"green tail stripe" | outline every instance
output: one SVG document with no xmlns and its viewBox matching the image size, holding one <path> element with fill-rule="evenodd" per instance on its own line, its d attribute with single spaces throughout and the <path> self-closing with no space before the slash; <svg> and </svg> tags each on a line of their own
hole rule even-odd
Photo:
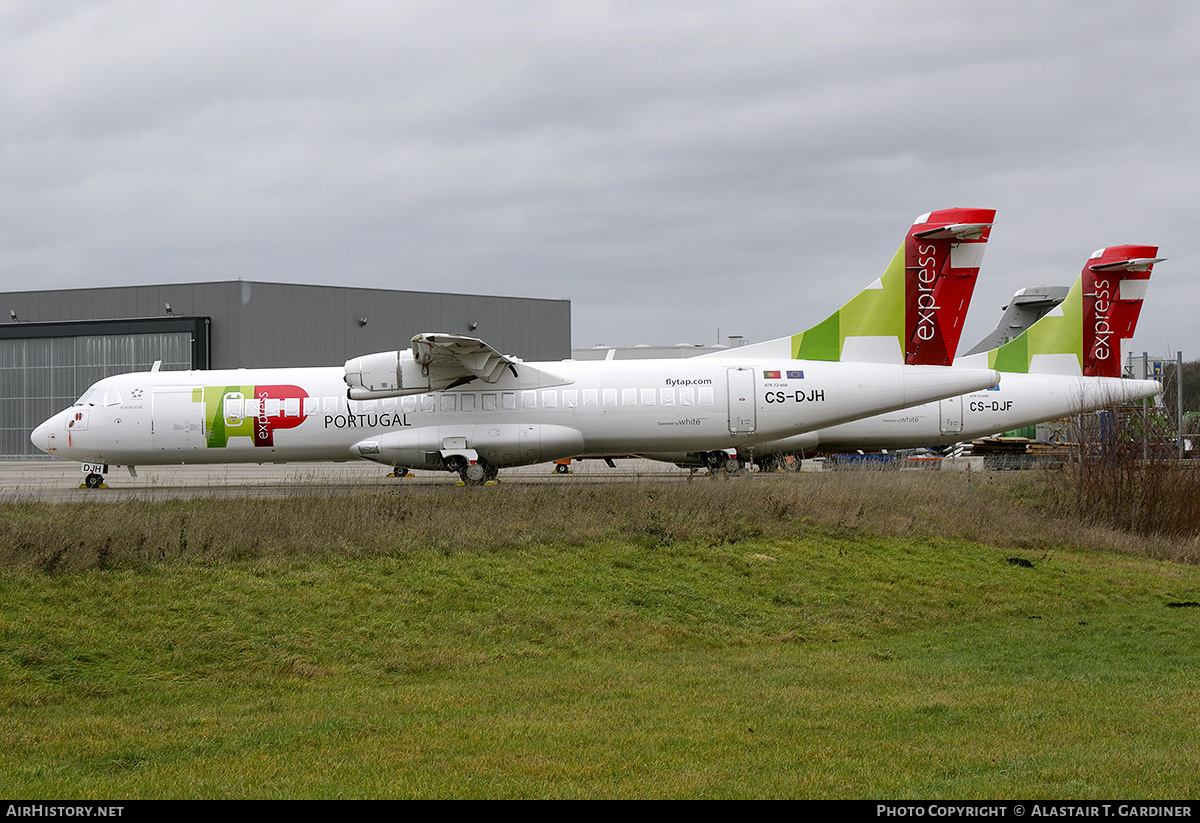
<svg viewBox="0 0 1200 823">
<path fill-rule="evenodd" d="M 840 346 L 841 342 L 839 313 L 835 313 L 810 330 L 793 336 L 793 358 L 826 361 L 836 361 L 840 359 Z"/>
<path fill-rule="evenodd" d="M 1076 356 L 1082 369 L 1083 355 L 1082 284 L 1078 278 L 1059 308 L 1062 312 L 1042 317 L 1019 336 L 989 352 L 989 366 L 999 371 L 1014 373 L 1028 373 L 1034 355 L 1061 354 L 1072 354 Z"/>
<path fill-rule="evenodd" d="M 220 386 L 193 390 L 193 402 L 203 402 L 205 407 L 205 422 L 208 448 L 223 448 L 227 446 L 229 436 L 244 436 L 254 438 L 254 420 L 249 417 L 243 417 L 242 421 L 234 426 L 227 426 L 224 415 L 224 399 L 227 394 L 239 393 L 245 398 L 254 398 L 254 386 Z"/>
<path fill-rule="evenodd" d="M 828 318 L 810 329 L 792 336 L 793 358 L 829 361 L 840 360 L 847 335 L 842 332 L 843 328 L 852 329 L 860 334 L 853 336 L 896 336 L 900 352 L 904 351 L 905 315 L 905 246 L 903 242 L 881 279 L 882 288 L 863 290 Z"/>
</svg>

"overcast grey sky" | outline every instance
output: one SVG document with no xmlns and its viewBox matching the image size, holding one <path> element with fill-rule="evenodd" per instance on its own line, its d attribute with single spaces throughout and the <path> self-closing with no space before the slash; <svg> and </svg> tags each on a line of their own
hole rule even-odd
<svg viewBox="0 0 1200 823">
<path fill-rule="evenodd" d="M 653 2 L 485 1 L 325 2 L 50 2 L 0 3 L 0 290 L 242 279 L 571 299 L 574 345 L 713 342 L 732 333 L 761 341 L 811 327 L 880 274 L 916 215 L 957 205 L 999 210 L 962 343 L 964 350 L 992 329 L 1013 292 L 1024 285 L 1070 285 L 1093 249 L 1123 243 L 1157 244 L 1169 261 L 1156 267 L 1135 347 L 1199 360 L 1200 3 L 1172 2 Z"/>
</svg>

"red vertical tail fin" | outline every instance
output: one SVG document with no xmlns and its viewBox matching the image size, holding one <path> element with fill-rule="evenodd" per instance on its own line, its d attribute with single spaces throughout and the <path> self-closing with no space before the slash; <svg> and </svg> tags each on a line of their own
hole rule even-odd
<svg viewBox="0 0 1200 823">
<path fill-rule="evenodd" d="M 1086 376 L 1121 377 L 1124 344 L 1133 336 L 1153 265 L 1164 258 L 1156 258 L 1158 247 L 1135 245 L 1106 247 L 1093 253 L 1085 265 L 1081 275 L 1083 283 L 1083 351 L 1082 372 Z"/>
<path fill-rule="evenodd" d="M 905 243 L 905 363 L 912 365 L 952 365 L 995 214 L 995 210 L 972 208 L 954 208 L 931 212 L 919 218 L 910 230 Z"/>
</svg>

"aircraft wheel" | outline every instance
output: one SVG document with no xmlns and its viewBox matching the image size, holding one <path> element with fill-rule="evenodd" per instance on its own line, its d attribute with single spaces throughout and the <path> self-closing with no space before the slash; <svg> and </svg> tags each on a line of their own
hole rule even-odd
<svg viewBox="0 0 1200 823">
<path fill-rule="evenodd" d="M 460 476 L 464 483 L 468 485 L 480 485 L 486 482 L 489 478 L 489 473 L 487 464 L 481 461 L 476 463 L 465 466 L 460 472 Z"/>
<path fill-rule="evenodd" d="M 555 468 L 555 472 L 559 474 L 564 474 L 569 472 L 569 467 L 564 464 L 557 464 Z"/>
<path fill-rule="evenodd" d="M 104 479 L 103 475 L 96 473 L 89 473 L 86 477 L 84 483 L 87 488 L 94 489 L 99 488 L 102 486 Z"/>
<path fill-rule="evenodd" d="M 729 458 L 726 462 L 724 466 L 726 474 L 735 475 L 742 471 L 743 463 L 740 458 Z"/>
</svg>

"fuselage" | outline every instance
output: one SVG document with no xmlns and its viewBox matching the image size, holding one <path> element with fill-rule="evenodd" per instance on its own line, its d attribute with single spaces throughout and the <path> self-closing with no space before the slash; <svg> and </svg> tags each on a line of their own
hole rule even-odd
<svg viewBox="0 0 1200 823">
<path fill-rule="evenodd" d="M 313 461 L 365 458 L 392 465 L 440 467 L 446 454 L 470 449 L 496 468 L 571 457 L 750 446 L 994 384 L 999 376 L 992 370 L 785 360 L 752 364 L 697 359 L 684 360 L 520 364 L 493 383 L 475 380 L 450 390 L 361 401 L 348 400 L 343 367 L 130 373 L 100 380 L 77 403 L 41 424 L 30 437 L 36 447 L 54 456 L 81 462 L 123 465 Z"/>
<path fill-rule="evenodd" d="M 1100 408 L 1115 406 L 1155 396 L 1162 390 L 1157 381 L 1047 374 L 1004 373 L 1000 385 L 993 388 L 868 417 L 762 444 L 755 448 L 755 456 L 779 454 L 810 454 L 817 451 L 872 450 L 942 446 L 992 435 Z"/>
</svg>

